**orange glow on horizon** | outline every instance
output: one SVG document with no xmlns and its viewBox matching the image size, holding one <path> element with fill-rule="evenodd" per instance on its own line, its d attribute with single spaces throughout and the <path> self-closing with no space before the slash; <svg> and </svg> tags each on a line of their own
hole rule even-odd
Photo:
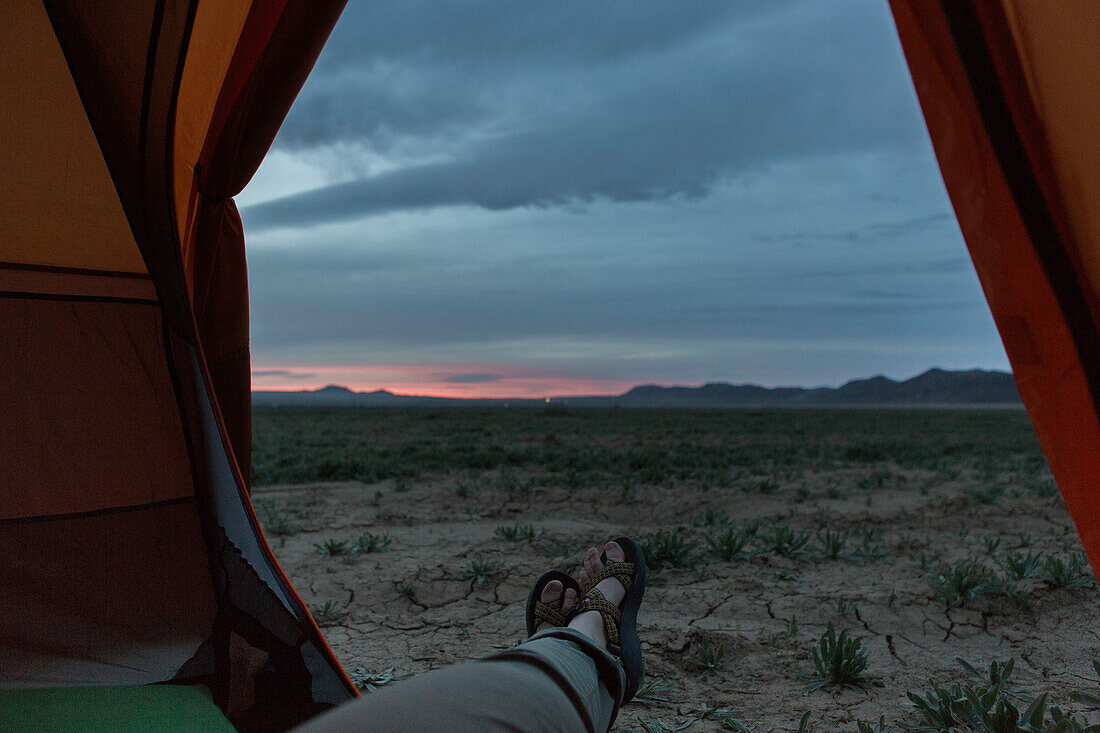
<svg viewBox="0 0 1100 733">
<path fill-rule="evenodd" d="M 497 364 L 434 364 L 430 365 L 294 366 L 254 366 L 252 370 L 252 390 L 293 391 L 316 390 L 333 384 L 358 392 L 384 390 L 400 395 L 474 399 L 481 398 L 504 399 L 547 399 L 551 397 L 606 396 L 622 394 L 641 382 L 635 380 L 579 378 L 548 373 L 542 370 Z"/>
</svg>

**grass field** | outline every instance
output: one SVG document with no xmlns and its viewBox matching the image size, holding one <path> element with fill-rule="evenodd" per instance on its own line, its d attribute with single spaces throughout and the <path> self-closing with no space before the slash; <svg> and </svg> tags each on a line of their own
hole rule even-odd
<svg viewBox="0 0 1100 733">
<path fill-rule="evenodd" d="M 649 674 L 643 696 L 622 711 L 618 730 L 846 731 L 949 730 L 949 718 L 973 721 L 954 730 L 1073 731 L 1100 720 L 1100 683 L 1092 661 L 1100 657 L 1100 597 L 1028 420 L 1021 410 L 641 410 L 547 409 L 255 409 L 254 499 L 275 552 L 322 625 L 337 655 L 365 688 L 510 646 L 523 638 L 523 600 L 536 574 L 553 566 L 572 571 L 585 547 L 623 533 L 641 538 L 654 574 L 640 621 Z M 1045 705 L 1027 726 L 1007 722 L 1046 693 Z"/>
</svg>

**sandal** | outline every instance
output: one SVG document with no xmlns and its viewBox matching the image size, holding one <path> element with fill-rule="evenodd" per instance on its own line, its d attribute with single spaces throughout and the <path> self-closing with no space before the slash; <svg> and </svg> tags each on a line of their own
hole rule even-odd
<svg viewBox="0 0 1100 733">
<path fill-rule="evenodd" d="M 540 623 L 546 622 L 555 627 L 565 627 L 573 612 L 567 615 L 561 611 L 564 600 L 565 590 L 571 588 L 576 592 L 579 600 L 581 593 L 581 589 L 576 579 L 560 570 L 550 570 L 541 575 L 536 582 L 529 594 L 526 606 L 526 629 L 529 637 L 536 633 L 536 629 Z M 563 584 L 562 596 L 556 603 L 548 604 L 541 600 L 541 594 L 547 584 L 555 579 Z"/>
<path fill-rule="evenodd" d="M 625 559 L 621 562 L 608 562 L 605 552 L 600 555 L 605 567 L 589 580 L 580 601 L 572 613 L 576 614 L 587 611 L 598 611 L 602 617 L 608 642 L 608 651 L 621 659 L 626 677 L 622 705 L 633 699 L 644 675 L 644 664 L 636 627 L 638 611 L 646 586 L 646 570 L 643 552 L 637 542 L 627 537 L 620 537 L 613 540 L 624 549 Z M 595 586 L 603 580 L 612 577 L 620 581 L 626 590 L 626 594 L 622 602 L 617 606 L 609 602 Z"/>
</svg>

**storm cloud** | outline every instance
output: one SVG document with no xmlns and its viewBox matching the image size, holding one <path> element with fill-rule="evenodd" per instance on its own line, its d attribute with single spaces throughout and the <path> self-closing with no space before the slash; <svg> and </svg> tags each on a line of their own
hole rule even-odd
<svg viewBox="0 0 1100 733">
<path fill-rule="evenodd" d="M 867 4 L 771 3 L 635 3 L 528 5 L 499 3 L 404 5 L 384 12 L 370 4 L 352 4 L 280 135 L 278 146 L 301 154 L 343 145 L 344 181 L 252 206 L 246 213 L 250 227 L 303 226 L 393 211 L 471 204 L 494 211 L 524 206 L 573 206 L 599 199 L 621 202 L 707 194 L 715 182 L 786 160 L 840 152 L 907 148 L 924 135 L 900 60 L 887 55 L 893 33 L 884 7 L 869 13 Z M 890 58 L 892 63 L 866 64 L 867 58 Z M 394 31 L 380 39 L 380 27 Z"/>
<path fill-rule="evenodd" d="M 520 371 L 588 381 L 830 383 L 881 372 L 905 377 L 934 364 L 949 368 L 1006 364 L 937 169 L 886 4 L 873 0 L 837 3 L 811 1 L 531 3 L 477 1 L 413 2 L 350 3 L 256 178 L 240 198 L 249 247 L 256 374 L 275 381 L 281 369 L 302 375 L 353 364 L 413 365 L 445 388 L 507 391 Z"/>
</svg>

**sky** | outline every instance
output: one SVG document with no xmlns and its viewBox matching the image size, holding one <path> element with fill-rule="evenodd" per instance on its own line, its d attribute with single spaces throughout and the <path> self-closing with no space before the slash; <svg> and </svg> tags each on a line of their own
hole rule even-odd
<svg viewBox="0 0 1100 733">
<path fill-rule="evenodd" d="M 253 389 L 314 389 L 328 384 L 409 394 L 511 397 L 620 393 L 637 384 L 743 383 L 820 386 L 876 375 L 908 378 L 931 367 L 1007 369 L 1007 361 L 946 195 L 886 3 L 880 0 L 739 2 L 614 0 L 554 2 L 396 0 L 349 4 L 259 171 L 240 197 L 250 272 Z"/>
</svg>

